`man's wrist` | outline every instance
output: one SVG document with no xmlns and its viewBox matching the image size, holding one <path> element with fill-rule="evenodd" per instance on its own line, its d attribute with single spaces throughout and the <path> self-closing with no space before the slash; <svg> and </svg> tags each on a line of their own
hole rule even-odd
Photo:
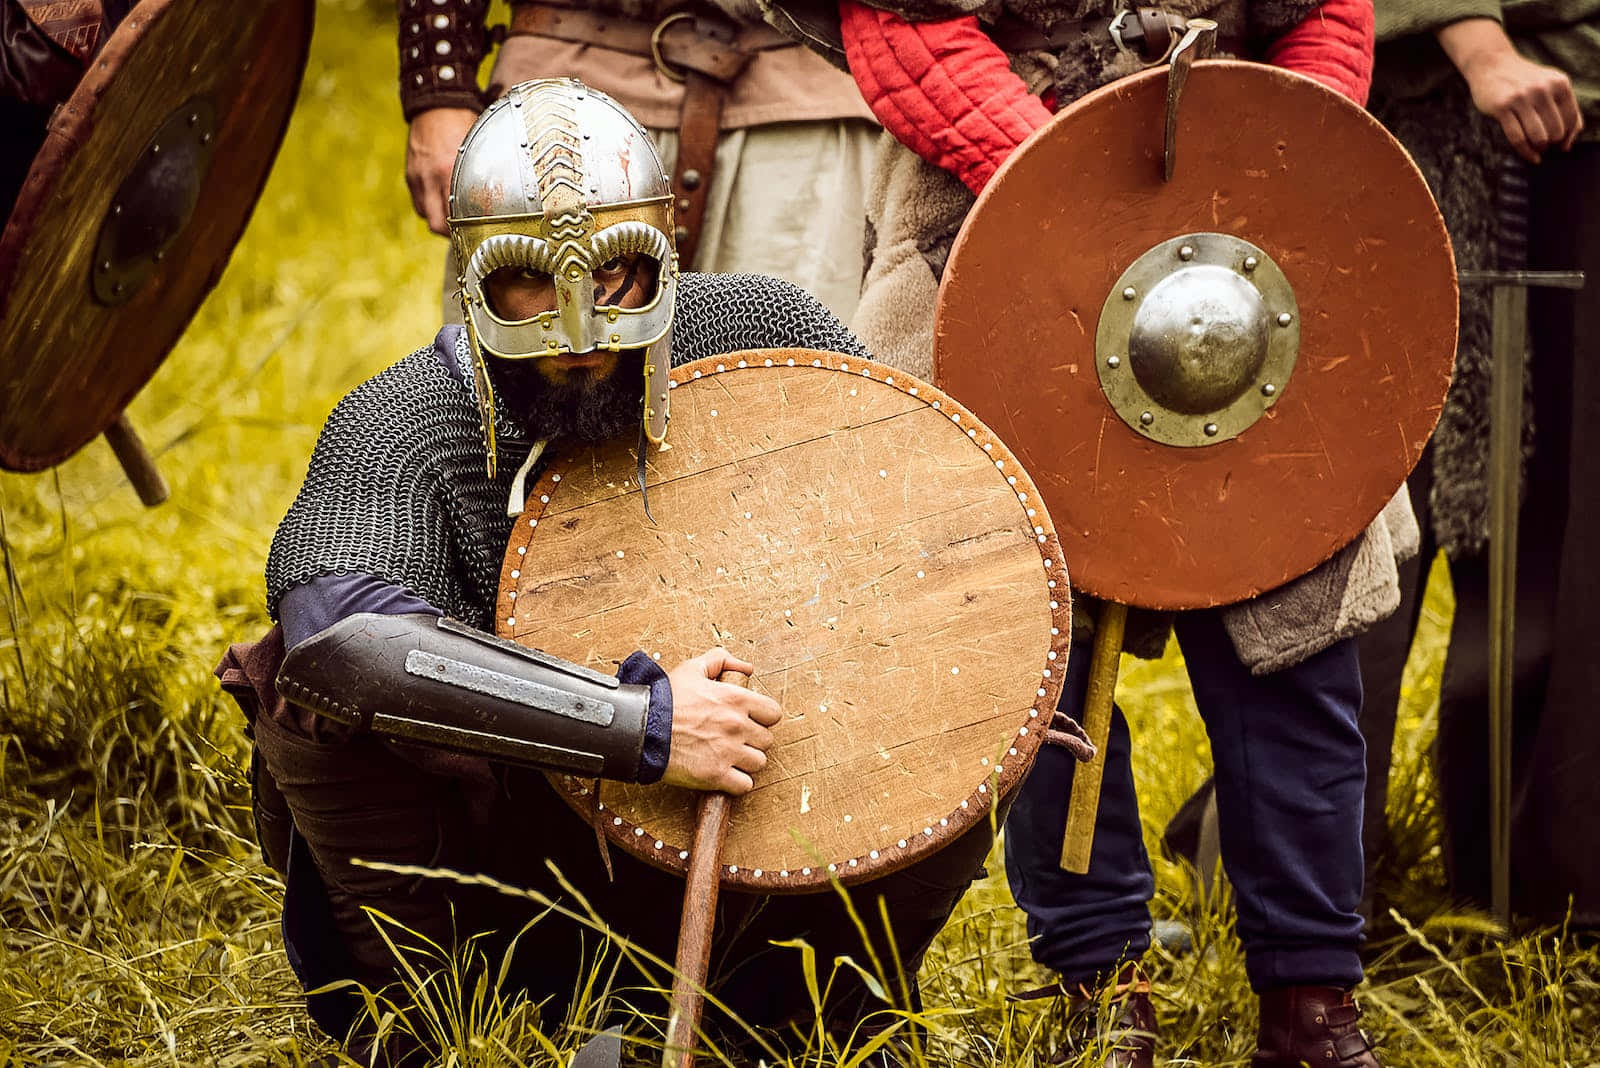
<svg viewBox="0 0 1600 1068">
<path fill-rule="evenodd" d="M 673 709 L 671 688 L 667 674 L 654 659 L 639 650 L 628 657 L 619 667 L 618 678 L 624 684 L 649 686 L 650 695 L 637 781 L 646 785 L 659 781 L 665 773 L 670 754 Z"/>
<path fill-rule="evenodd" d="M 1436 38 L 1454 66 L 1465 77 L 1469 77 L 1486 64 L 1497 62 L 1516 52 L 1499 21 L 1488 17 L 1474 17 L 1460 20 L 1439 28 L 1435 33 Z"/>
</svg>

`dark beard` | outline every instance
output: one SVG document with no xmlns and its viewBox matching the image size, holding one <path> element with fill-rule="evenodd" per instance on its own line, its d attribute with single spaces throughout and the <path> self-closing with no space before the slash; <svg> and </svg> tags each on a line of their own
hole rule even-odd
<svg viewBox="0 0 1600 1068">
<path fill-rule="evenodd" d="M 597 380 L 589 370 L 576 370 L 563 385 L 554 384 L 537 369 L 538 359 L 504 360 L 488 357 L 493 388 L 504 403 L 504 410 L 534 438 L 569 438 L 585 443 L 599 443 L 636 428 L 642 420 L 644 351 L 640 350 L 623 351 L 612 373 Z"/>
</svg>

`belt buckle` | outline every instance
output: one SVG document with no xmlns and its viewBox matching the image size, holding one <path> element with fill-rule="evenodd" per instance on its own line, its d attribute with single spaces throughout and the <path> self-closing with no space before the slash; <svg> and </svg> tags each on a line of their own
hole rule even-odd
<svg viewBox="0 0 1600 1068">
<path fill-rule="evenodd" d="M 1183 32 L 1174 27 L 1170 32 L 1167 47 L 1161 56 L 1152 60 L 1146 59 L 1143 47 L 1130 44 L 1123 38 L 1124 24 L 1129 17 L 1138 15 L 1134 8 L 1125 7 L 1119 10 L 1108 25 L 1107 31 L 1119 51 L 1136 57 L 1145 68 L 1153 67 L 1168 61 L 1180 40 Z"/>
<path fill-rule="evenodd" d="M 652 30 L 650 37 L 650 48 L 653 61 L 658 71 L 672 82 L 685 83 L 686 75 L 681 71 L 673 68 L 665 59 L 661 50 L 661 39 L 667 29 L 678 21 L 694 19 L 694 15 L 688 12 L 680 11 L 668 15 L 661 19 Z"/>
<path fill-rule="evenodd" d="M 1124 40 L 1122 36 L 1123 23 L 1133 12 L 1131 8 L 1122 8 L 1113 17 L 1108 27 L 1108 32 L 1119 51 L 1127 53 L 1134 51 Z"/>
</svg>

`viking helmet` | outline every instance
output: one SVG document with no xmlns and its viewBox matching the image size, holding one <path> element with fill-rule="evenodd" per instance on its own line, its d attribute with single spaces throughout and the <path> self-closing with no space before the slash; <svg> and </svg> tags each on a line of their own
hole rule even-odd
<svg viewBox="0 0 1600 1068">
<path fill-rule="evenodd" d="M 673 242 L 673 202 L 668 179 L 645 129 L 614 100 L 574 79 L 543 79 L 518 84 L 486 110 L 465 137 L 454 168 L 449 205 L 451 238 L 459 267 L 458 281 L 492 476 L 496 465 L 491 359 L 531 359 L 597 350 L 644 349 L 643 434 L 654 445 L 664 442 L 668 415 L 669 334 L 676 307 L 677 258 Z M 483 282 L 494 271 L 510 266 L 549 275 L 556 291 L 556 308 L 522 320 L 506 320 L 487 302 Z M 594 305 L 592 271 L 628 252 L 651 257 L 658 265 L 656 290 L 647 304 L 637 309 Z"/>
</svg>

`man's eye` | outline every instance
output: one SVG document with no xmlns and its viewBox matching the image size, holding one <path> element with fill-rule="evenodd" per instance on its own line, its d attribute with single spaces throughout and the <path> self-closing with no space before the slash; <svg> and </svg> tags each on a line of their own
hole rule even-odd
<svg viewBox="0 0 1600 1068">
<path fill-rule="evenodd" d="M 518 269 L 516 277 L 520 280 L 526 281 L 539 282 L 546 280 L 549 277 L 543 272 L 530 267 L 523 267 Z"/>
<path fill-rule="evenodd" d="M 608 260 L 597 269 L 601 272 L 610 273 L 621 272 L 624 268 L 624 257 L 619 255 Z"/>
</svg>

